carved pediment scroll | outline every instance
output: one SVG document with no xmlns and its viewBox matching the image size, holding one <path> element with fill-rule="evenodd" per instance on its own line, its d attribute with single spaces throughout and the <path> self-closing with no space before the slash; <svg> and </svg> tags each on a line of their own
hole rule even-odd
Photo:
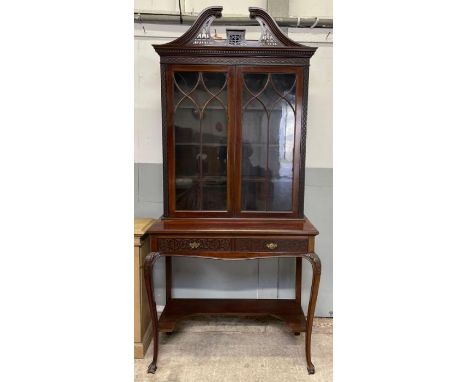
<svg viewBox="0 0 468 382">
<path fill-rule="evenodd" d="M 187 32 L 169 44 L 174 45 L 209 45 L 214 43 L 215 41 L 211 36 L 211 32 L 210 28 L 212 23 L 216 18 L 221 18 L 223 6 L 213 6 L 204 9 L 199 15 L 193 25 L 189 28 Z"/>
<path fill-rule="evenodd" d="M 295 42 L 285 35 L 281 30 L 275 21 L 264 9 L 257 7 L 249 7 L 250 17 L 254 19 L 259 23 L 261 30 L 261 35 L 257 43 L 261 46 L 278 46 L 297 47 L 302 45 Z"/>
<path fill-rule="evenodd" d="M 223 6 L 213 6 L 204 9 L 200 14 L 192 26 L 182 36 L 166 45 L 183 47 L 198 46 L 231 46 L 230 39 L 226 40 L 214 39 L 211 33 L 211 25 L 215 19 L 222 17 Z M 259 24 L 261 30 L 261 34 L 258 41 L 243 41 L 240 45 L 254 47 L 301 47 L 301 45 L 288 38 L 281 30 L 275 21 L 264 9 L 256 7 L 249 7 L 249 15 L 251 19 L 255 19 Z"/>
</svg>

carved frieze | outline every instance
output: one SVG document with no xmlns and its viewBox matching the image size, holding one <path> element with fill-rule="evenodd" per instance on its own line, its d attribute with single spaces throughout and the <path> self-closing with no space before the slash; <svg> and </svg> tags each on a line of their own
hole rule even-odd
<svg viewBox="0 0 468 382">
<path fill-rule="evenodd" d="M 158 238 L 159 251 L 163 253 L 175 253 L 181 251 L 230 251 L 232 248 L 230 239 L 204 238 Z"/>
</svg>

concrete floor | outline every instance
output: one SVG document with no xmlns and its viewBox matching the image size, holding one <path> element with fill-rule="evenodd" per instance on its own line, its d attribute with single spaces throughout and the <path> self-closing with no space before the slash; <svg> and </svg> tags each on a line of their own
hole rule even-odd
<svg viewBox="0 0 468 382">
<path fill-rule="evenodd" d="M 304 351 L 304 332 L 299 336 L 294 336 L 283 322 L 273 319 L 210 317 L 198 317 L 181 322 L 172 335 L 161 334 L 158 362 L 158 368 L 155 374 L 147 374 L 146 370 L 153 356 L 152 343 L 144 359 L 135 359 L 135 382 L 151 381 L 192 382 L 294 382 L 298 381 L 311 382 L 332 382 L 332 318 L 315 318 L 312 336 L 312 359 L 317 373 L 308 376 Z"/>
</svg>

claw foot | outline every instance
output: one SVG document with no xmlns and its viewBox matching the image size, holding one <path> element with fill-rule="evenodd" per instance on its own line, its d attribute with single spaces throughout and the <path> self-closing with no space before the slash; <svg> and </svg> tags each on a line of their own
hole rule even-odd
<svg viewBox="0 0 468 382">
<path fill-rule="evenodd" d="M 153 361 L 148 367 L 147 373 L 152 373 L 153 375 L 156 371 L 157 367 L 155 362 Z"/>
<path fill-rule="evenodd" d="M 308 373 L 309 375 L 311 374 L 315 374 L 315 369 L 314 365 L 310 365 L 312 366 L 307 366 Z"/>
</svg>

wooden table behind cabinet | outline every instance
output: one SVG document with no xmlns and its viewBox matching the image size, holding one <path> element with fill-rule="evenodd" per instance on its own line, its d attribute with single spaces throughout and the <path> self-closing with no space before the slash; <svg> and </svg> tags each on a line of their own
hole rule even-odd
<svg viewBox="0 0 468 382">
<path fill-rule="evenodd" d="M 135 219 L 134 222 L 134 358 L 143 358 L 152 338 L 152 330 L 151 319 L 147 295 L 144 284 L 143 266 L 145 258 L 150 251 L 150 241 L 147 232 L 148 228 L 154 223 L 155 219 Z"/>
</svg>

